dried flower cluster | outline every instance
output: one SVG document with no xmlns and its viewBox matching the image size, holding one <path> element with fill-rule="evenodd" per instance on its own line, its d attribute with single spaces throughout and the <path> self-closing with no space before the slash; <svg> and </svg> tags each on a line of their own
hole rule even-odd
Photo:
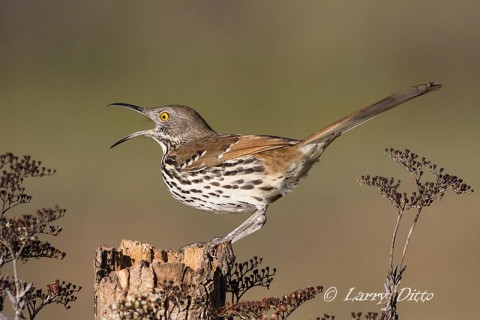
<svg viewBox="0 0 480 320">
<path fill-rule="evenodd" d="M 233 304 L 228 304 L 218 312 L 218 316 L 230 318 L 236 317 L 240 319 L 285 319 L 301 305 L 305 302 L 313 298 L 318 294 L 322 292 L 323 288 L 319 286 L 317 287 L 310 287 L 305 289 L 301 289 L 285 295 L 280 298 L 271 297 L 265 298 L 259 301 L 250 301 L 240 302 Z M 265 315 L 273 309 L 273 314 L 269 316 Z"/>
<path fill-rule="evenodd" d="M 442 199 L 449 188 L 456 194 L 470 193 L 474 190 L 461 179 L 455 176 L 444 173 L 444 168 L 440 168 L 435 164 L 423 157 L 419 158 L 419 156 L 407 149 L 403 150 L 398 150 L 391 148 L 386 150 L 386 155 L 398 163 L 404 166 L 414 177 L 417 189 L 409 194 L 405 192 L 402 193 L 397 190 L 400 186 L 401 180 L 393 178 L 387 178 L 379 176 L 362 176 L 360 180 L 361 184 L 377 188 L 383 196 L 390 200 L 396 207 L 400 211 L 406 211 L 412 208 L 421 208 L 429 206 L 436 200 Z M 436 181 L 431 181 L 421 182 L 426 170 L 430 171 L 433 175 Z"/>
<path fill-rule="evenodd" d="M 276 274 L 276 270 L 274 267 L 271 271 L 268 266 L 260 269 L 257 267 L 262 263 L 263 259 L 255 256 L 255 257 L 247 261 L 240 263 L 234 263 L 234 264 L 226 276 L 227 284 L 227 292 L 231 293 L 231 302 L 234 303 L 238 302 L 245 293 L 250 289 L 257 286 L 269 288 L 275 274 Z"/>
<path fill-rule="evenodd" d="M 381 314 L 379 319 L 379 313 L 375 312 L 368 312 L 364 314 L 361 312 L 352 312 L 351 314 L 352 320 L 375 320 L 378 318 L 379 320 L 383 320 L 384 318 L 383 314 L 382 316 Z"/>
<path fill-rule="evenodd" d="M 33 284 L 19 279 L 17 263 L 21 261 L 25 263 L 32 258 L 50 258 L 63 259 L 66 254 L 48 242 L 40 239 L 40 235 L 57 236 L 63 231 L 61 227 L 50 224 L 64 216 L 65 210 L 58 207 L 41 209 L 34 214 L 17 217 L 6 217 L 7 212 L 18 205 L 30 202 L 32 196 L 25 193 L 23 183 L 25 178 L 34 177 L 42 177 L 52 175 L 55 171 L 41 166 L 41 162 L 33 160 L 28 155 L 20 158 L 10 153 L 0 155 L 0 199 L 1 203 L 0 222 L 0 270 L 7 262 L 12 264 L 13 276 L 0 275 L 0 316 L 5 319 L 3 312 L 4 300 L 8 298 L 15 313 L 15 319 L 25 319 L 25 312 L 27 312 L 30 319 L 34 319 L 42 308 L 50 304 L 61 304 L 70 309 L 70 302 L 77 300 L 75 295 L 81 288 L 70 283 L 55 281 L 47 286 L 47 290 L 36 289 Z"/>
<path fill-rule="evenodd" d="M 316 317 L 316 319 L 314 320 L 335 320 L 335 316 L 333 315 L 329 315 L 325 313 L 322 317 Z"/>
<path fill-rule="evenodd" d="M 0 217 L 0 224 L 1 228 L 0 232 L 0 267 L 14 259 L 21 260 L 25 262 L 32 258 L 40 258 L 45 257 L 50 258 L 63 259 L 66 253 L 59 250 L 46 241 L 39 240 L 38 236 L 42 234 L 46 235 L 57 236 L 62 231 L 62 227 L 49 225 L 49 223 L 63 217 L 66 209 L 54 208 L 38 210 L 35 215 L 25 215 L 20 218 L 16 217 L 10 218 Z"/>
<path fill-rule="evenodd" d="M 0 171 L 3 173 L 0 177 L 0 199 L 2 202 L 2 209 L 0 216 L 3 216 L 10 209 L 20 204 L 30 202 L 31 196 L 25 193 L 25 188 L 22 186 L 24 178 L 33 177 L 43 177 L 55 174 L 55 170 L 49 169 L 41 166 L 41 162 L 39 161 L 32 160 L 30 156 L 26 156 L 20 158 L 11 153 L 8 153 L 0 155 Z"/>
<path fill-rule="evenodd" d="M 404 263 L 409 243 L 418 220 L 423 209 L 431 205 L 434 201 L 442 199 L 449 189 L 458 194 L 469 194 L 473 192 L 473 189 L 457 176 L 446 174 L 444 168 L 439 167 L 424 157 L 420 157 L 416 154 L 407 149 L 401 150 L 390 148 L 386 150 L 386 156 L 405 167 L 412 176 L 415 182 L 416 190 L 410 193 L 399 191 L 401 180 L 393 178 L 389 178 L 378 176 L 362 176 L 359 183 L 378 189 L 382 196 L 386 197 L 395 207 L 397 211 L 397 218 L 392 237 L 390 253 L 390 263 L 385 284 L 386 292 L 389 298 L 382 310 L 382 315 L 381 319 L 398 319 L 397 309 L 398 289 L 406 267 Z M 411 209 L 415 209 L 416 213 L 404 244 L 401 258 L 399 264 L 394 264 L 394 258 L 398 231 L 403 217 Z M 434 181 L 423 181 L 427 170 L 434 176 Z"/>
<path fill-rule="evenodd" d="M 47 290 L 37 289 L 32 285 L 26 296 L 27 306 L 27 310 L 30 319 L 34 319 L 37 314 L 47 305 L 52 304 L 61 304 L 67 309 L 71 309 L 70 303 L 77 300 L 76 294 L 81 288 L 71 283 L 63 281 L 56 280 L 46 286 Z"/>
</svg>

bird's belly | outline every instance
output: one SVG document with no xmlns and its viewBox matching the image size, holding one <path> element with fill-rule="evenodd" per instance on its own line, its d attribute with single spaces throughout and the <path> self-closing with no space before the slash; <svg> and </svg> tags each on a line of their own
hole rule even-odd
<svg viewBox="0 0 480 320">
<path fill-rule="evenodd" d="M 279 192 L 283 195 L 281 185 L 281 179 L 267 174 L 259 166 L 246 168 L 240 167 L 234 168 L 227 166 L 208 168 L 202 170 L 189 172 L 185 171 L 180 172 L 172 166 L 163 166 L 162 172 L 164 181 L 173 197 L 182 203 L 196 208 L 200 210 L 230 213 L 241 213 L 246 212 L 251 213 L 262 207 L 266 206 L 276 198 Z"/>
</svg>

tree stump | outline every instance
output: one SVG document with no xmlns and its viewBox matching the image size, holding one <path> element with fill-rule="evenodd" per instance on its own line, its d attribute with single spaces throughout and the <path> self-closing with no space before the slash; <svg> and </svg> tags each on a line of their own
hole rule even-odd
<svg viewBox="0 0 480 320">
<path fill-rule="evenodd" d="M 215 250 L 204 244 L 194 244 L 183 247 L 177 253 L 171 250 L 157 249 L 150 245 L 137 241 L 123 240 L 118 249 L 101 246 L 97 249 L 94 267 L 95 271 L 95 320 L 108 319 L 210 319 L 214 318 L 212 310 L 225 305 L 226 289 L 225 275 L 234 261 L 233 251 L 230 243 L 221 244 Z"/>
</svg>

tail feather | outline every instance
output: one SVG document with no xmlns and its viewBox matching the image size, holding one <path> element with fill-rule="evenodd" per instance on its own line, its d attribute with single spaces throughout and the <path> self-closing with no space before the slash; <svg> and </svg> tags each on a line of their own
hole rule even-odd
<svg viewBox="0 0 480 320">
<path fill-rule="evenodd" d="M 302 147 L 311 144 L 323 144 L 327 145 L 340 135 L 362 124 L 376 116 L 414 98 L 442 87 L 440 83 L 431 82 L 424 84 L 418 85 L 407 88 L 388 97 L 378 102 L 361 109 L 314 133 L 298 143 L 297 147 Z"/>
</svg>

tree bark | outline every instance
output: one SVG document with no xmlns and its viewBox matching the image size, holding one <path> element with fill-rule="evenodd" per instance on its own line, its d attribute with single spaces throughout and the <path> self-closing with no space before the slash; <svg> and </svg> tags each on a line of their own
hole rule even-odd
<svg viewBox="0 0 480 320">
<path fill-rule="evenodd" d="M 94 289 L 95 293 L 95 320 L 132 318 L 155 319 L 211 319 L 215 317 L 212 311 L 225 304 L 226 289 L 225 276 L 234 260 L 231 244 L 227 243 L 221 244 L 213 250 L 210 246 L 203 244 L 194 244 L 183 247 L 177 253 L 171 250 L 157 249 L 150 245 L 138 241 L 122 240 L 118 249 L 101 246 L 97 249 L 94 267 L 95 273 Z"/>
</svg>

